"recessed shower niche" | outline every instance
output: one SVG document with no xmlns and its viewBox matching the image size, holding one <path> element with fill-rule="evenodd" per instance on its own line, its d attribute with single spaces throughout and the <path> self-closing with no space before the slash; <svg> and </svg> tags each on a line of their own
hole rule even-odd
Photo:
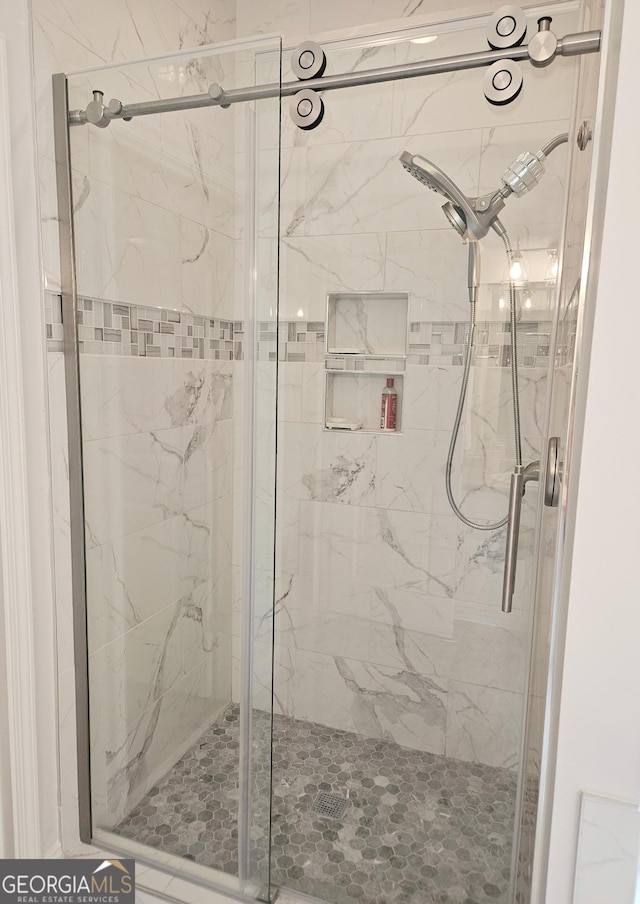
<svg viewBox="0 0 640 904">
<path fill-rule="evenodd" d="M 365 292 L 350 294 L 329 294 L 327 298 L 325 365 L 325 429 L 359 431 L 370 433 L 400 433 L 402 416 L 402 397 L 407 354 L 408 293 Z M 380 410 L 382 393 L 389 377 L 393 378 L 394 388 L 397 392 L 396 427 L 391 431 L 382 431 L 380 427 Z"/>
</svg>

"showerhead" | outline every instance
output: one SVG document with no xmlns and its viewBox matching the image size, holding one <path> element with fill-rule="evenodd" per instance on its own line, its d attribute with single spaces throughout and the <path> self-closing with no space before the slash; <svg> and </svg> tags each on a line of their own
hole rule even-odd
<svg viewBox="0 0 640 904">
<path fill-rule="evenodd" d="M 411 155 L 409 151 L 404 151 L 400 157 L 402 165 L 412 176 L 432 190 L 438 192 L 453 204 L 461 208 L 465 207 L 467 200 L 460 190 L 439 167 L 420 155 Z"/>
<path fill-rule="evenodd" d="M 501 236 L 505 231 L 497 216 L 504 207 L 504 200 L 512 194 L 520 197 L 538 185 L 545 172 L 543 162 L 552 151 L 569 140 L 566 133 L 555 137 L 535 154 L 528 152 L 521 154 L 503 174 L 501 189 L 478 198 L 467 198 L 446 174 L 430 161 L 419 155 L 413 155 L 406 151 L 401 154 L 400 159 L 403 166 L 412 176 L 432 190 L 438 192 L 448 200 L 442 208 L 450 223 L 462 237 L 463 241 L 477 241 L 485 236 L 492 227 Z"/>
<path fill-rule="evenodd" d="M 504 206 L 504 200 L 499 191 L 495 195 L 476 199 L 467 198 L 450 178 L 438 167 L 426 158 L 404 151 L 400 157 L 403 168 L 424 185 L 443 196 L 447 201 L 442 208 L 448 220 L 464 241 L 476 241 L 484 237 L 497 220 L 498 215 Z"/>
</svg>

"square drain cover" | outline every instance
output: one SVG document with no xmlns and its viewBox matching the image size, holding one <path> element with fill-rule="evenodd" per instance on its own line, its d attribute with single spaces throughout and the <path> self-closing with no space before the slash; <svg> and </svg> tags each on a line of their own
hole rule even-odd
<svg viewBox="0 0 640 904">
<path fill-rule="evenodd" d="M 348 800 L 337 795 L 326 792 L 319 792 L 312 805 L 311 810 L 321 815 L 336 819 L 341 819 L 344 815 L 348 804 Z"/>
</svg>

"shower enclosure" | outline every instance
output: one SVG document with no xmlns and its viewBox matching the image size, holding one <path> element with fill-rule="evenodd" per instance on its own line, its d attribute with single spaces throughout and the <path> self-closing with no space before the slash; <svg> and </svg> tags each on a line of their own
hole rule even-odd
<svg viewBox="0 0 640 904">
<path fill-rule="evenodd" d="M 358 78 L 362 73 L 486 51 L 486 17 L 323 39 L 328 78 L 346 72 L 353 80 L 323 93 L 324 117 L 316 129 L 300 130 L 288 115 L 295 79 L 278 37 L 244 40 L 54 78 L 64 291 L 52 319 L 63 324 L 69 420 L 81 837 L 248 899 L 273 900 L 280 887 L 326 902 L 527 902 L 540 765 L 542 677 L 549 650 L 549 617 L 536 601 L 543 488 L 532 485 L 523 500 L 512 612 L 501 612 L 506 528 L 476 530 L 452 512 L 446 487 L 447 457 L 467 356 L 470 370 L 450 487 L 468 519 L 485 525 L 506 520 L 513 457 L 512 364 L 518 358 L 522 460 L 545 462 L 554 371 L 573 364 L 577 267 L 585 216 L 574 196 L 577 174 L 588 175 L 590 154 L 578 113 L 593 109 L 596 83 L 585 83 L 586 60 L 597 77 L 598 56 L 559 56 L 546 69 L 524 66 L 524 90 L 512 105 L 490 106 L 482 90 L 483 69 L 460 67 L 400 80 Z M 471 199 L 493 192 L 513 160 L 566 132 L 569 138 L 545 162 L 547 173 L 536 191 L 508 202 L 500 216 L 514 249 L 510 256 L 492 230 L 482 239 L 474 346 L 469 348 L 468 250 L 440 212 L 441 201 L 406 175 L 399 161 L 404 151 L 434 160 Z M 545 11 L 560 37 L 602 27 L 588 3 L 564 2 L 528 10 L 530 36 Z M 395 429 L 380 430 L 380 397 L 390 378 L 397 395 Z"/>
</svg>

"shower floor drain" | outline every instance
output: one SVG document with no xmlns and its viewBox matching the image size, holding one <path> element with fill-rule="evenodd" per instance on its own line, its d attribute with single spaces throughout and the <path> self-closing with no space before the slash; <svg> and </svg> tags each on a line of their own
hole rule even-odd
<svg viewBox="0 0 640 904">
<path fill-rule="evenodd" d="M 344 815 L 348 804 L 348 800 L 337 795 L 326 792 L 319 792 L 312 805 L 311 810 L 321 815 L 336 819 L 341 819 Z"/>
</svg>

